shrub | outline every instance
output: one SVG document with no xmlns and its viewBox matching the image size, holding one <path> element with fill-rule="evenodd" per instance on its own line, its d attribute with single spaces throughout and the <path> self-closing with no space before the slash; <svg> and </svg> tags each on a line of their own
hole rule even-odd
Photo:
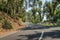
<svg viewBox="0 0 60 40">
<path fill-rule="evenodd" d="M 13 28 L 11 24 L 9 24 L 11 23 L 6 20 L 4 20 L 3 27 L 1 28 L 6 29 L 12 29 Z"/>
</svg>

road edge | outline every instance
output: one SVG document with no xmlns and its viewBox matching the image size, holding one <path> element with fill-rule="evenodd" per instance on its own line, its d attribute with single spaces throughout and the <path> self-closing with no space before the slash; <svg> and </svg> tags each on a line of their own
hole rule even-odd
<svg viewBox="0 0 60 40">
<path fill-rule="evenodd" d="M 2 38 L 13 34 L 18 32 L 19 31 L 15 31 L 11 32 L 7 34 L 2 36 L 0 34 L 0 38 Z"/>
</svg>

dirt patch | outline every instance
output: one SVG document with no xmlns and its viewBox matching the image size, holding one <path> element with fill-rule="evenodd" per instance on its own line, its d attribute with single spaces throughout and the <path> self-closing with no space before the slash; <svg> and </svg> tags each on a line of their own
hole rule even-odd
<svg viewBox="0 0 60 40">
<path fill-rule="evenodd" d="M 14 28 L 16 29 L 7 30 L 1 29 L 0 32 L 0 36 L 2 36 L 15 32 L 19 29 L 18 28 Z M 24 28 L 24 26 L 20 26 L 22 27 L 19 27 L 20 30 L 20 28 Z"/>
</svg>

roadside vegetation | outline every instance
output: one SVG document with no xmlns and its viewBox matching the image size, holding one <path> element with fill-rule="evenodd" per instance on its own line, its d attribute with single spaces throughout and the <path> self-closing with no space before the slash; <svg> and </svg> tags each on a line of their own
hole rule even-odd
<svg viewBox="0 0 60 40">
<path fill-rule="evenodd" d="M 0 36 L 2 34 L 2 35 L 6 33 L 7 34 L 8 32 L 10 32 L 10 31 L 15 31 L 21 28 L 24 28 L 26 26 L 23 24 L 21 16 L 22 17 L 22 15 L 24 14 L 25 11 L 24 11 L 24 9 L 22 8 L 22 5 L 23 5 L 23 0 L 19 1 L 18 0 L 0 0 Z M 22 13 L 23 13 L 23 14 Z M 22 15 L 21 14 L 22 14 Z"/>
<path fill-rule="evenodd" d="M 42 0 L 33 0 L 33 1 L 29 1 L 29 4 L 28 4 L 28 2 L 26 2 L 26 0 L 25 0 L 25 3 L 27 3 L 27 4 L 26 4 L 27 6 L 25 6 L 26 10 L 28 8 L 31 7 L 32 9 L 28 11 L 25 15 L 28 16 L 25 18 L 27 20 L 27 22 L 32 22 L 32 23 L 41 23 L 42 25 L 46 25 L 46 26 L 56 26 L 56 25 L 59 26 L 60 25 L 60 0 L 50 0 L 50 1 L 48 1 L 46 0 L 45 3 L 43 4 Z M 30 4 L 30 2 L 32 2 L 32 4 Z M 30 4 L 30 5 L 29 4 Z M 29 6 L 28 5 L 29 5 Z M 27 6 L 28 6 L 28 7 Z M 43 6 L 43 7 L 42 6 Z M 43 24 L 42 23 L 43 23 Z"/>
<path fill-rule="evenodd" d="M 46 26 L 47 26 L 50 27 L 48 26 L 53 27 L 60 27 L 60 23 L 50 23 L 46 22 L 44 23 L 39 23 L 39 25 Z"/>
<path fill-rule="evenodd" d="M 9 30 L 13 29 L 14 30 L 18 30 L 18 28 L 23 28 L 26 26 L 22 23 L 25 22 L 37 23 L 41 23 L 41 25 L 48 26 L 53 26 L 60 25 L 60 0 L 53 0 L 49 2 L 47 1 L 45 1 L 44 5 L 42 1 L 43 0 L 32 0 L 34 1 L 30 0 L 29 0 L 29 4 L 27 0 L 0 0 L 0 31 L 5 30 Z M 28 8 L 31 7 L 31 11 L 30 9 L 27 13 L 26 9 L 27 11 L 27 7 Z M 32 5 L 31 3 L 32 1 Z M 25 6 L 24 7 L 24 5 L 25 5 Z M 28 7 L 28 5 L 29 5 L 29 6 Z M 38 7 L 37 8 L 37 6 L 38 6 Z M 43 6 L 43 7 L 42 8 L 42 6 Z"/>
</svg>

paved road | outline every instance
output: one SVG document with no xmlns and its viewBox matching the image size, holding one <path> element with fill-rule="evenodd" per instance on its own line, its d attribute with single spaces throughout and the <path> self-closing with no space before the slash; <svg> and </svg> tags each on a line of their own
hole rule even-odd
<svg viewBox="0 0 60 40">
<path fill-rule="evenodd" d="M 43 40 L 60 40 L 60 27 L 50 27 L 42 26 L 34 24 L 35 25 L 29 25 L 25 28 L 18 31 L 18 32 L 8 36 L 1 38 L 0 39 L 1 40 L 39 40 L 39 39 L 41 35 L 42 31 L 44 31 Z"/>
</svg>

